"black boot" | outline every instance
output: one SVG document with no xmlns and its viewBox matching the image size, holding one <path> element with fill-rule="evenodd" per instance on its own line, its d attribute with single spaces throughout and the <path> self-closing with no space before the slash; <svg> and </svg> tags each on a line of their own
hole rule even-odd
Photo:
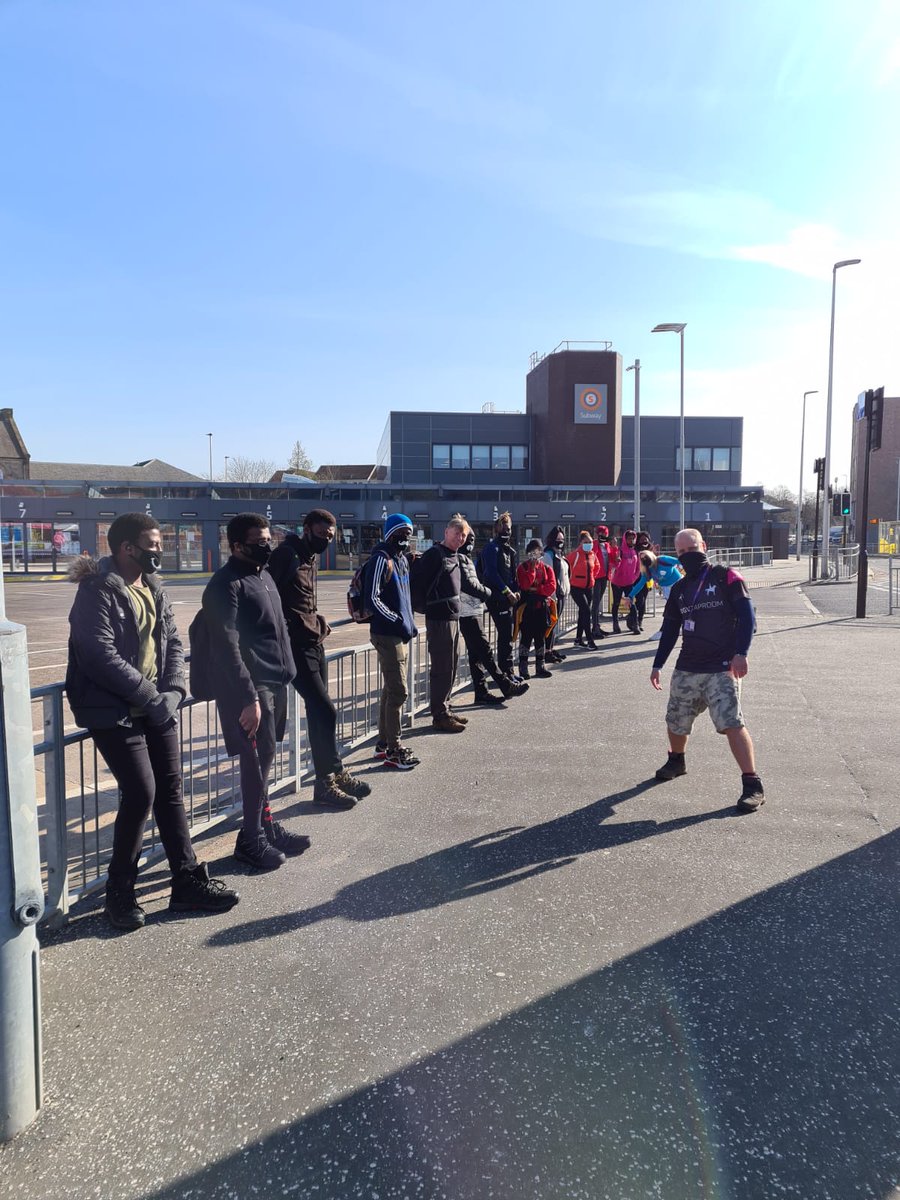
<svg viewBox="0 0 900 1200">
<path fill-rule="evenodd" d="M 547 678 L 552 677 L 552 672 L 546 668 L 544 657 L 538 657 L 536 660 L 536 677 L 543 678 Z"/>
<path fill-rule="evenodd" d="M 227 912 L 239 902 L 239 894 L 235 891 L 227 888 L 221 879 L 210 878 L 206 864 L 198 863 L 193 867 L 182 871 L 173 877 L 169 910 L 175 912 L 203 911 L 208 912 Z"/>
<path fill-rule="evenodd" d="M 126 931 L 134 931 L 143 927 L 145 923 L 145 911 L 137 902 L 133 880 L 109 879 L 107 883 L 104 912 L 109 923 L 115 928 Z"/>
<path fill-rule="evenodd" d="M 474 697 L 474 703 L 482 705 L 498 705 L 503 703 L 502 698 L 492 693 L 486 687 L 482 687 L 475 690 Z"/>
<path fill-rule="evenodd" d="M 528 662 L 527 658 L 524 659 L 520 657 L 519 660 L 519 677 L 524 680 L 526 680 L 530 678 L 528 667 Z"/>
</svg>

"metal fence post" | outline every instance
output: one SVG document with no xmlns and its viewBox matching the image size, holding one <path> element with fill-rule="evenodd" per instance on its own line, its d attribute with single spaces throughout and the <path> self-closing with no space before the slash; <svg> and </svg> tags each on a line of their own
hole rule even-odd
<svg viewBox="0 0 900 1200">
<path fill-rule="evenodd" d="M 51 693 L 43 697 L 44 742 L 47 748 L 44 754 L 47 884 L 47 920 L 49 925 L 61 925 L 67 920 L 70 905 L 67 836 L 65 756 L 65 747 L 62 685 L 56 685 Z"/>
</svg>

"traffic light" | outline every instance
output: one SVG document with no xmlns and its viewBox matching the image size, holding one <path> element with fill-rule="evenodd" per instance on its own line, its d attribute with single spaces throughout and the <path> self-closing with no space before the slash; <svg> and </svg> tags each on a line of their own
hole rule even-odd
<svg viewBox="0 0 900 1200">
<path fill-rule="evenodd" d="M 840 514 L 842 517 L 851 515 L 851 496 L 849 492 L 844 492 L 840 494 Z"/>
<path fill-rule="evenodd" d="M 880 387 L 871 393 L 872 399 L 870 413 L 871 428 L 870 437 L 870 449 L 874 451 L 881 448 L 884 405 L 884 388 Z"/>
<path fill-rule="evenodd" d="M 814 467 L 817 477 L 817 491 L 821 491 L 824 490 L 824 483 L 825 461 L 824 457 L 815 459 Z"/>
</svg>

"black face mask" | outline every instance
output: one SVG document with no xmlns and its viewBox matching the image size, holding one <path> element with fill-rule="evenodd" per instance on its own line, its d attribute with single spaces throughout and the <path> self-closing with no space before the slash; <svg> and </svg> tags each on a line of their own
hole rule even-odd
<svg viewBox="0 0 900 1200">
<path fill-rule="evenodd" d="M 688 576 L 698 573 L 707 562 L 707 557 L 705 552 L 695 550 L 682 553 L 678 556 L 678 560 Z"/>
<path fill-rule="evenodd" d="M 139 563 L 143 574 L 148 575 L 158 572 L 161 566 L 161 557 L 157 552 L 139 548 L 139 553 L 135 560 Z"/>
<path fill-rule="evenodd" d="M 309 533 L 307 536 L 311 547 L 315 553 L 319 554 L 324 552 L 330 544 L 329 538 Z"/>
<path fill-rule="evenodd" d="M 505 542 L 509 542 L 511 538 L 511 533 L 501 531 L 498 536 L 500 541 Z"/>
<path fill-rule="evenodd" d="M 256 565 L 261 567 L 266 565 L 272 553 L 272 546 L 262 543 L 255 544 L 244 544 L 243 549 L 248 558 Z"/>
</svg>

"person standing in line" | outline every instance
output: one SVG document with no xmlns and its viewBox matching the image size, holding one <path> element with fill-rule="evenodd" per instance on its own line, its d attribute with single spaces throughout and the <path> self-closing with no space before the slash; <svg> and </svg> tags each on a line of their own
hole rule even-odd
<svg viewBox="0 0 900 1200">
<path fill-rule="evenodd" d="M 656 772 L 656 780 L 666 782 L 686 774 L 685 751 L 695 718 L 707 709 L 718 733 L 725 735 L 741 772 L 742 791 L 736 805 L 740 812 L 755 812 L 765 801 L 764 787 L 756 769 L 753 743 L 741 712 L 741 682 L 748 672 L 748 656 L 756 621 L 744 579 L 733 569 L 710 564 L 701 531 L 688 528 L 677 533 L 674 547 L 686 576 L 672 586 L 664 613 L 661 637 L 650 675 L 651 686 L 661 691 L 660 672 L 681 634 L 681 648 L 672 677 L 666 716 L 669 751 L 666 763 Z"/>
<path fill-rule="evenodd" d="M 326 808 L 349 809 L 372 791 L 369 784 L 354 777 L 343 765 L 337 741 L 337 713 L 328 691 L 328 672 L 323 642 L 332 631 L 317 608 L 317 580 L 318 558 L 334 540 L 336 529 L 335 517 L 325 509 L 312 509 L 303 521 L 303 537 L 290 532 L 271 556 L 267 570 L 277 588 L 290 637 L 291 650 L 297 667 L 293 685 L 304 701 L 307 729 L 315 774 L 313 803 Z"/>
<path fill-rule="evenodd" d="M 618 559 L 618 550 L 614 539 L 610 540 L 608 526 L 601 524 L 596 527 L 596 539 L 592 545 L 598 561 L 598 573 L 592 597 L 592 610 L 591 633 L 595 640 L 608 636 L 600 624 L 604 597 L 609 577 Z"/>
<path fill-rule="evenodd" d="M 226 911 L 239 902 L 239 894 L 209 876 L 207 867 L 196 860 L 183 801 L 181 756 L 177 712 L 186 692 L 183 650 L 168 595 L 158 576 L 163 545 L 157 520 L 142 513 L 126 513 L 112 522 L 107 535 L 111 555 L 96 561 L 87 556 L 73 562 L 69 576 L 78 586 L 69 618 L 70 632 L 65 690 L 75 721 L 88 731 L 119 787 L 120 799 L 114 827 L 104 906 L 105 917 L 114 928 L 131 932 L 144 926 L 147 914 L 137 900 L 135 889 L 146 821 L 152 809 L 172 875 L 170 911 Z"/>
<path fill-rule="evenodd" d="M 618 552 L 618 559 L 610 577 L 613 595 L 612 610 L 613 634 L 621 633 L 619 621 L 619 608 L 623 595 L 633 587 L 640 574 L 640 563 L 635 549 L 636 533 L 633 529 L 627 529 L 623 537 Z"/>
<path fill-rule="evenodd" d="M 228 754 L 239 758 L 243 822 L 235 844 L 234 858 L 258 870 L 278 869 L 289 855 L 300 855 L 311 845 L 308 836 L 292 833 L 272 818 L 268 802 L 268 782 L 278 743 L 284 737 L 287 707 L 287 686 L 296 671 L 288 633 L 274 583 L 264 570 L 273 549 L 268 519 L 257 513 L 242 513 L 229 520 L 226 535 L 232 556 L 211 578 L 203 593 L 202 606 L 210 649 L 210 681 Z"/>
<path fill-rule="evenodd" d="M 413 529 L 412 522 L 406 515 L 397 513 L 386 517 L 383 527 L 383 540 L 374 548 L 365 572 L 366 587 L 365 604 L 370 614 L 370 636 L 381 666 L 383 685 L 379 711 L 379 735 L 374 754 L 387 768 L 405 770 L 413 769 L 421 761 L 401 742 L 402 710 L 408 696 L 407 673 L 409 644 L 417 634 L 410 595 L 409 566 L 406 554 L 410 547 Z"/>
<path fill-rule="evenodd" d="M 571 593 L 578 609 L 578 617 L 577 630 L 574 644 L 594 650 L 598 648 L 591 632 L 591 604 L 594 584 L 599 568 L 597 557 L 593 550 L 593 541 L 589 531 L 583 530 L 579 533 L 580 545 L 567 556 L 571 585 Z"/>
<path fill-rule="evenodd" d="M 626 624 L 633 634 L 642 633 L 648 593 L 648 587 L 645 580 L 645 586 L 638 589 L 632 601 L 631 597 L 634 587 L 628 593 L 630 605 L 626 620 Z M 641 551 L 648 551 L 655 554 L 651 537 L 648 531 L 642 530 L 637 532 L 635 543 L 635 549 L 640 560 Z M 636 584 L 641 583 L 641 575 L 639 574 Z"/>
<path fill-rule="evenodd" d="M 467 718 L 452 713 L 450 702 L 457 672 L 458 658 L 461 577 L 458 552 L 469 534 L 468 522 L 459 514 L 454 514 L 445 528 L 443 540 L 432 545 L 414 564 L 413 585 L 416 592 L 423 597 L 426 619 L 426 634 L 430 663 L 430 706 L 433 727 L 441 732 L 460 733 L 465 731 Z"/>
<path fill-rule="evenodd" d="M 458 552 L 461 575 L 460 616 L 459 629 L 465 643 L 474 687 L 474 703 L 484 705 L 502 705 L 502 700 L 523 694 L 528 690 L 528 684 L 515 682 L 500 671 L 483 628 L 482 619 L 486 601 L 490 599 L 491 593 L 478 579 L 473 560 L 475 533 L 470 529 L 465 542 Z M 491 692 L 486 684 L 488 674 L 501 690 L 502 698 Z"/>
<path fill-rule="evenodd" d="M 512 543 L 512 520 L 510 512 L 502 512 L 494 523 L 494 537 L 483 549 L 480 557 L 482 581 L 492 594 L 486 606 L 497 631 L 497 661 L 502 673 L 515 680 L 512 645 L 515 620 L 515 610 L 519 600 L 516 584 L 517 553 Z"/>
<path fill-rule="evenodd" d="M 550 619 L 548 604 L 550 597 L 556 594 L 556 579 L 552 569 L 543 560 L 541 541 L 537 538 L 530 540 L 526 548 L 526 559 L 517 566 L 517 582 L 521 597 L 522 610 L 519 635 L 519 674 L 522 679 L 528 680 L 528 653 L 533 641 L 535 649 L 535 675 L 540 678 L 548 678 L 552 674 L 545 665 L 545 641 Z"/>
<path fill-rule="evenodd" d="M 569 566 L 565 554 L 565 536 L 562 527 L 556 526 L 548 534 L 543 556 L 543 561 L 554 573 L 556 584 L 557 621 L 549 631 L 546 641 L 546 661 L 561 663 L 567 656 L 556 649 L 559 626 L 566 600 L 570 592 Z"/>
</svg>

